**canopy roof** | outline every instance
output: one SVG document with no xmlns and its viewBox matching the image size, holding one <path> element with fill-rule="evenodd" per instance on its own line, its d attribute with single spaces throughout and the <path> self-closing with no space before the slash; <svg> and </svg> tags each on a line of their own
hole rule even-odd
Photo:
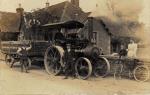
<svg viewBox="0 0 150 95">
<path fill-rule="evenodd" d="M 68 29 L 74 29 L 83 28 L 84 26 L 85 25 L 77 21 L 71 20 L 73 21 L 68 21 L 56 23 L 54 23 L 42 25 L 42 27 L 50 29 L 59 29 L 63 28 Z"/>
</svg>

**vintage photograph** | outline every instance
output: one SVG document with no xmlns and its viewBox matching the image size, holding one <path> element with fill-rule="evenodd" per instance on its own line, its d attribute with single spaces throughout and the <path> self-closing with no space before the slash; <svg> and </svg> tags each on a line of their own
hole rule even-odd
<svg viewBox="0 0 150 95">
<path fill-rule="evenodd" d="M 0 0 L 0 95 L 150 95 L 150 0 Z"/>
</svg>

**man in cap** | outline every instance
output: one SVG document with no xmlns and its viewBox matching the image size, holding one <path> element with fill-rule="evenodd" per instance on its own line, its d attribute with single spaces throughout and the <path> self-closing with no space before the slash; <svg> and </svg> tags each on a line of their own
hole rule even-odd
<svg viewBox="0 0 150 95">
<path fill-rule="evenodd" d="M 29 47 L 25 46 L 25 42 L 24 45 L 24 46 L 19 47 L 17 51 L 17 55 L 18 54 L 20 58 L 21 70 L 23 72 L 25 68 L 26 73 L 28 73 L 28 51 L 31 50 L 32 46 L 31 42 Z"/>
</svg>

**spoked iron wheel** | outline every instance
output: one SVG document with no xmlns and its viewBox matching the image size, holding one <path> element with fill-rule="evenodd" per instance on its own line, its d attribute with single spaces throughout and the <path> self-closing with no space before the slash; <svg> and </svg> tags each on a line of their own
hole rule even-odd
<svg viewBox="0 0 150 95">
<path fill-rule="evenodd" d="M 138 66 L 134 69 L 133 74 L 135 80 L 140 82 L 144 82 L 148 80 L 149 80 L 150 76 L 149 68 L 147 66 L 141 65 L 142 66 Z"/>
<path fill-rule="evenodd" d="M 5 57 L 5 61 L 8 66 L 11 66 L 11 64 L 13 60 L 13 59 L 10 55 L 6 54 Z"/>
<path fill-rule="evenodd" d="M 100 59 L 99 57 L 99 61 L 98 59 L 96 63 L 93 64 L 95 64 L 94 67 L 94 72 L 93 72 L 96 77 L 103 77 L 107 76 L 110 71 L 110 64 L 108 60 L 106 58 L 102 57 Z"/>
<path fill-rule="evenodd" d="M 56 75 L 60 74 L 62 68 L 61 64 L 61 60 L 62 56 L 61 58 L 61 53 L 57 47 L 53 46 L 49 47 L 48 47 L 45 53 L 44 62 L 45 68 L 48 74 L 51 74 Z"/>
<path fill-rule="evenodd" d="M 92 72 L 92 65 L 89 59 L 82 57 L 78 59 L 75 65 L 75 70 L 76 74 L 79 79 L 83 79 L 84 80 L 91 76 Z"/>
</svg>

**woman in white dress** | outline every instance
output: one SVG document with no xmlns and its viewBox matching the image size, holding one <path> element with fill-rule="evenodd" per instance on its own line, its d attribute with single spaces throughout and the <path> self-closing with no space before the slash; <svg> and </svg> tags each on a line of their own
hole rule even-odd
<svg viewBox="0 0 150 95">
<path fill-rule="evenodd" d="M 127 56 L 133 58 L 135 58 L 136 57 L 137 49 L 138 46 L 137 45 L 133 40 L 130 40 L 130 43 L 128 45 L 128 50 L 127 48 L 128 53 Z"/>
</svg>

